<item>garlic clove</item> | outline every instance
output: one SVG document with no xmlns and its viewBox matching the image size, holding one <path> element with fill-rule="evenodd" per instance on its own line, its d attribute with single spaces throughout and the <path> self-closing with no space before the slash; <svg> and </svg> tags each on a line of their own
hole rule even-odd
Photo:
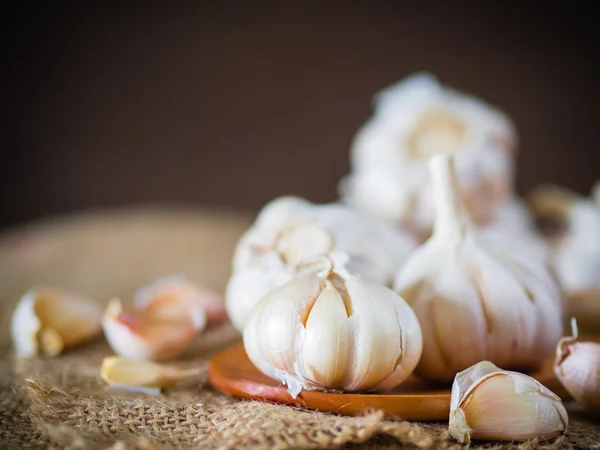
<svg viewBox="0 0 600 450">
<path fill-rule="evenodd" d="M 349 354 L 348 348 L 351 344 L 348 318 L 351 313 L 349 304 L 344 302 L 340 294 L 327 279 L 324 288 L 313 305 L 305 325 L 306 335 L 303 348 L 303 360 L 306 371 L 306 377 L 311 379 L 315 384 L 327 386 L 336 386 L 342 384 L 347 373 L 341 368 L 347 367 Z"/>
<path fill-rule="evenodd" d="M 68 292 L 53 288 L 41 288 L 31 290 L 20 299 L 12 318 L 12 339 L 18 353 L 22 356 L 32 356 L 38 354 L 54 356 L 60 353 L 65 349 L 89 340 L 101 332 L 102 309 L 94 301 Z"/>
<path fill-rule="evenodd" d="M 111 387 L 123 389 L 132 392 L 143 392 L 152 395 L 158 395 L 162 389 L 171 386 L 186 377 L 199 374 L 200 369 L 183 370 L 145 361 L 133 360 L 115 356 L 104 357 L 102 364 L 100 377 Z"/>
<path fill-rule="evenodd" d="M 600 344 L 593 342 L 578 342 L 577 320 L 571 319 L 572 337 L 565 337 L 558 343 L 554 365 L 554 373 L 561 383 L 573 398 L 591 410 L 600 411 Z"/>
<path fill-rule="evenodd" d="M 559 397 L 532 378 L 521 373 L 501 370 L 486 360 L 457 374 L 453 385 L 449 429 L 451 435 L 461 443 L 469 444 L 472 439 L 481 440 L 498 440 L 523 441 L 537 437 L 545 439 L 549 439 L 566 432 L 568 425 L 568 415 Z"/>
<path fill-rule="evenodd" d="M 275 245 L 275 251 L 281 255 L 283 261 L 288 264 L 297 265 L 305 259 L 330 253 L 334 249 L 333 237 L 324 229 L 312 224 L 303 224 L 298 226 L 293 226 L 283 232 Z"/>
<path fill-rule="evenodd" d="M 162 360 L 175 357 L 183 353 L 194 339 L 197 333 L 197 324 L 190 315 L 182 312 L 171 311 L 169 315 L 162 316 L 163 309 L 125 309 L 117 298 L 110 302 L 105 314 L 102 323 L 106 337 L 112 349 L 119 355 L 126 358 L 138 360 Z"/>
<path fill-rule="evenodd" d="M 179 274 L 160 279 L 137 291 L 134 297 L 134 307 L 141 309 L 145 309 L 157 316 L 168 318 L 177 318 L 182 315 L 190 315 L 198 332 L 205 328 L 207 321 L 215 322 L 225 316 L 223 300 L 215 293 L 201 288 Z"/>
</svg>

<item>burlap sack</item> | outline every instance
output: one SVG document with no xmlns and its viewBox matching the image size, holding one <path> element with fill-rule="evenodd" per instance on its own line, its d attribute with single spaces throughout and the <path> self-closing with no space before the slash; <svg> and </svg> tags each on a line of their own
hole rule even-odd
<svg viewBox="0 0 600 450">
<path fill-rule="evenodd" d="M 212 352 L 238 340 L 239 336 L 230 325 L 218 326 L 202 335 L 188 355 L 176 362 L 182 367 L 199 367 L 204 369 L 200 375 L 179 384 L 158 397 L 108 392 L 97 377 L 102 357 L 112 353 L 102 337 L 53 359 L 19 359 L 13 355 L 9 340 L 9 323 L 14 301 L 30 286 L 48 284 L 71 289 L 105 302 L 115 294 L 127 302 L 136 287 L 170 273 L 183 273 L 213 289 L 222 289 L 229 271 L 231 253 L 238 236 L 249 224 L 248 217 L 220 212 L 203 213 L 147 211 L 121 213 L 91 214 L 22 228 L 5 234 L 0 240 L 0 354 L 2 358 L 0 373 L 0 448 L 79 448 L 83 449 L 220 448 L 371 448 L 388 449 L 401 447 L 442 448 L 458 447 L 446 433 L 447 423 L 414 423 L 384 420 L 379 412 L 374 411 L 361 417 L 345 417 L 260 402 L 243 401 L 215 392 L 207 383 L 207 362 Z M 481 448 L 600 448 L 600 425 L 591 418 L 572 414 L 569 435 L 549 442 L 534 441 L 518 445 L 485 445 Z"/>
</svg>

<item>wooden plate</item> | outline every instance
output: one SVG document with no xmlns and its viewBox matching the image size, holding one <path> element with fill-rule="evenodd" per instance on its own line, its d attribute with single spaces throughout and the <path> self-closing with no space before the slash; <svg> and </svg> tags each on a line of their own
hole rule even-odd
<svg viewBox="0 0 600 450">
<path fill-rule="evenodd" d="M 257 370 L 248 358 L 241 342 L 214 355 L 209 365 L 209 380 L 213 387 L 217 390 L 237 397 L 285 404 L 345 415 L 359 415 L 371 410 L 382 410 L 387 417 L 400 418 L 406 420 L 448 420 L 450 406 L 451 389 L 432 389 L 415 377 L 410 378 L 393 392 L 381 394 L 330 393 L 315 391 L 302 391 L 296 399 L 292 398 L 285 386 L 267 377 Z M 561 396 L 566 394 L 547 370 L 534 377 Z"/>
</svg>

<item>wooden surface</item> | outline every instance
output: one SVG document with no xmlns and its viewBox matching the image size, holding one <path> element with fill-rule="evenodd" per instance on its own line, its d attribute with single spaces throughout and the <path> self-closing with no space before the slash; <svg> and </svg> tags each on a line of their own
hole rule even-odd
<svg viewBox="0 0 600 450">
<path fill-rule="evenodd" d="M 359 415 L 376 409 L 383 411 L 386 417 L 400 418 L 404 420 L 448 420 L 451 394 L 450 389 L 432 389 L 415 377 L 411 377 L 394 391 L 390 393 L 380 394 L 332 393 L 304 390 L 294 399 L 280 382 L 269 378 L 257 370 L 249 360 L 241 343 L 232 346 L 214 355 L 209 366 L 209 379 L 215 389 L 237 397 L 286 404 L 345 415 Z M 566 392 L 560 387 L 550 371 L 545 368 L 533 376 L 559 395 L 567 397 Z"/>
</svg>

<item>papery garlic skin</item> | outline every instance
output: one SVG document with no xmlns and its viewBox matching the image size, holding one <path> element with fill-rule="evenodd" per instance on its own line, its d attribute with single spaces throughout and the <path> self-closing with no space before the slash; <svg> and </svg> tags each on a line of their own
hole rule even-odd
<svg viewBox="0 0 600 450">
<path fill-rule="evenodd" d="M 275 214 L 277 205 L 289 205 L 285 197 L 268 205 L 266 217 L 262 211 L 257 222 L 239 241 L 234 257 L 234 268 L 226 289 L 226 307 L 230 318 L 238 330 L 242 330 L 251 309 L 266 293 L 288 281 L 295 273 L 297 265 L 306 259 L 335 252 L 348 254 L 347 269 L 382 284 L 390 284 L 396 272 L 416 246 L 415 240 L 407 233 L 356 212 L 341 204 L 312 205 L 307 202 L 301 207 L 283 208 L 285 213 Z M 295 198 L 290 204 L 297 205 Z M 270 226 L 265 228 L 265 221 Z"/>
<path fill-rule="evenodd" d="M 600 343 L 590 342 L 578 342 L 578 333 L 575 319 L 572 319 L 573 336 L 563 338 L 557 346 L 554 372 L 557 378 L 573 398 L 591 410 L 600 411 Z"/>
<path fill-rule="evenodd" d="M 428 379 L 442 382 L 452 380 L 456 373 L 482 360 L 489 360 L 507 368 L 535 369 L 553 352 L 562 332 L 562 308 L 559 290 L 543 262 L 519 248 L 502 247 L 477 235 L 463 210 L 456 186 L 457 181 L 450 154 L 432 157 L 431 166 L 437 213 L 434 232 L 431 238 L 411 256 L 399 273 L 394 288 L 414 310 L 421 324 L 424 344 L 423 355 L 416 370 L 417 374 Z"/>
<path fill-rule="evenodd" d="M 352 173 L 343 179 L 340 185 L 340 193 L 345 202 L 359 209 L 365 210 L 391 222 L 409 227 L 425 237 L 429 234 L 433 220 L 433 209 L 430 199 L 430 179 L 426 161 L 427 156 L 440 151 L 457 152 L 456 164 L 461 181 L 463 199 L 475 223 L 486 223 L 493 213 L 494 208 L 506 198 L 512 186 L 513 156 L 517 138 L 513 125 L 505 115 L 479 100 L 443 86 L 430 74 L 421 73 L 412 76 L 380 92 L 376 97 L 374 115 L 357 133 L 351 151 Z"/>
<path fill-rule="evenodd" d="M 349 273 L 344 269 L 336 269 L 330 264 L 324 268 L 302 272 L 287 283 L 266 295 L 254 308 L 244 328 L 244 345 L 248 356 L 255 366 L 266 375 L 287 385 L 291 395 L 295 397 L 303 389 L 317 389 L 355 391 L 388 390 L 398 385 L 408 377 L 418 362 L 422 348 L 421 331 L 415 315 L 405 302 L 391 290 Z"/>
<path fill-rule="evenodd" d="M 488 361 L 483 361 L 457 374 L 452 388 L 449 430 L 452 436 L 460 442 L 468 444 L 472 439 L 522 441 L 534 438 L 550 439 L 566 432 L 568 425 L 568 415 L 559 397 L 533 378 L 518 372 L 507 371 L 500 369 Z"/>
<path fill-rule="evenodd" d="M 100 333 L 101 327 L 102 310 L 100 306 L 90 299 L 55 288 L 44 287 L 28 291 L 20 300 L 12 316 L 12 339 L 18 354 L 26 357 L 42 354 L 49 356 L 54 356 L 60 353 L 65 349 L 89 340 Z"/>
</svg>

